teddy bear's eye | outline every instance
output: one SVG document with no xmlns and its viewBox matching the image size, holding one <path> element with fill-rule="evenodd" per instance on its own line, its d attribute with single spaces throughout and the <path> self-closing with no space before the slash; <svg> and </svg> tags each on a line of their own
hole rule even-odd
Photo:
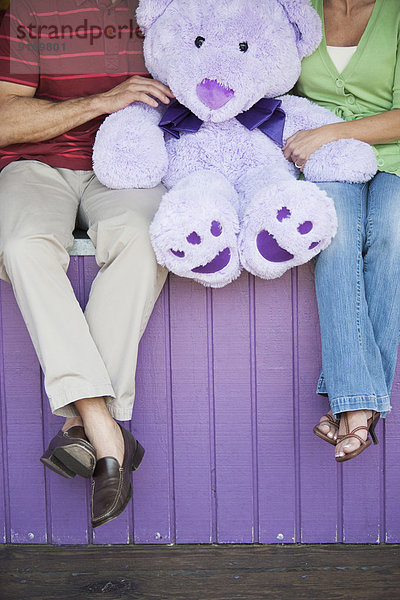
<svg viewBox="0 0 400 600">
<path fill-rule="evenodd" d="M 195 44 L 197 48 L 200 48 L 203 44 L 205 42 L 205 38 L 200 36 L 198 36 L 195 41 Z"/>
<path fill-rule="evenodd" d="M 247 51 L 249 47 L 247 42 L 243 42 L 239 44 L 240 51 L 243 52 L 247 52 Z"/>
</svg>

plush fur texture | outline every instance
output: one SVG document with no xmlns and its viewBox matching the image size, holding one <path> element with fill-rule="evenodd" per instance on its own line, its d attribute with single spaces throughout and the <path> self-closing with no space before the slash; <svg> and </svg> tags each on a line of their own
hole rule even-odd
<svg viewBox="0 0 400 600">
<path fill-rule="evenodd" d="M 368 181 L 376 171 L 375 154 L 370 146 L 354 140 L 344 140 L 324 146 L 312 155 L 305 168 L 306 181 L 297 181 L 298 170 L 284 158 L 281 148 L 258 129 L 249 132 L 235 117 L 250 108 L 262 98 L 280 97 L 286 116 L 284 140 L 297 131 L 341 120 L 330 112 L 302 98 L 284 95 L 292 88 L 300 73 L 301 59 L 315 50 L 321 41 L 321 23 L 309 0 L 150 0 L 141 0 L 137 11 L 138 23 L 146 35 L 144 46 L 146 65 L 153 76 L 169 86 L 178 100 L 204 122 L 198 133 L 184 133 L 177 139 L 168 134 L 162 135 L 158 123 L 165 108 L 153 109 L 138 103 L 107 118 L 98 133 L 94 150 L 94 169 L 101 182 L 113 188 L 154 186 L 162 180 L 168 189 L 150 229 L 153 246 L 159 262 L 178 275 L 194 279 L 207 286 L 222 287 L 237 277 L 242 267 L 264 279 L 279 277 L 289 268 L 304 263 L 328 246 L 337 227 L 333 202 L 310 181 L 336 180 L 353 182 Z"/>
<path fill-rule="evenodd" d="M 145 104 L 137 103 L 109 116 L 101 126 L 101 132 L 93 149 L 93 167 L 100 181 L 106 182 L 107 186 L 114 189 L 137 188 L 152 188 L 159 184 L 166 174 L 168 167 L 168 157 L 162 130 L 157 126 L 162 113 Z"/>
<path fill-rule="evenodd" d="M 312 54 L 315 49 L 315 40 L 321 37 L 321 23 L 318 14 L 313 9 L 307 0 L 279 0 L 286 13 L 289 20 L 292 24 L 299 32 L 299 38 L 297 41 L 297 46 L 300 59 Z"/>
<path fill-rule="evenodd" d="M 148 2 L 141 2 L 137 9 L 137 20 L 144 34 L 146 34 L 148 30 L 159 17 L 164 13 L 167 8 L 174 0 L 152 0 Z"/>
<path fill-rule="evenodd" d="M 205 170 L 195 172 L 180 180 L 165 196 L 159 210 L 154 219 L 150 229 L 156 256 L 164 256 L 166 247 L 184 256 L 176 256 L 170 251 L 165 256 L 165 267 L 186 278 L 188 267 L 196 267 L 208 265 L 222 252 L 229 250 L 229 263 L 216 273 L 194 273 L 196 281 L 215 287 L 222 287 L 239 276 L 240 272 L 237 239 L 239 228 L 238 214 L 234 207 L 238 205 L 237 191 L 222 174 Z"/>
</svg>

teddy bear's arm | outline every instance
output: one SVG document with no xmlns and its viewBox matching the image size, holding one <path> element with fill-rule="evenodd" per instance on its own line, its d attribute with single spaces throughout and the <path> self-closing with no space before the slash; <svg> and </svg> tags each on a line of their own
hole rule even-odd
<svg viewBox="0 0 400 600">
<path fill-rule="evenodd" d="M 163 131 L 157 126 L 161 115 L 160 111 L 142 103 L 136 103 L 107 117 L 99 129 L 97 133 L 93 151 L 93 169 L 100 182 L 110 188 L 116 189 L 137 188 L 151 188 L 160 183 L 167 170 L 168 160 Z"/>
<path fill-rule="evenodd" d="M 292 95 L 286 95 L 278 98 L 282 101 L 281 108 L 285 111 L 286 117 L 284 132 L 284 143 L 290 137 L 300 130 L 313 129 L 331 123 L 336 123 L 342 120 L 327 109 L 317 105 L 305 98 Z"/>
<path fill-rule="evenodd" d="M 303 170 L 306 179 L 317 182 L 332 181 L 359 183 L 370 180 L 375 174 L 377 170 L 377 163 L 374 151 L 370 145 L 355 139 L 343 139 L 324 145 L 311 155 Z M 284 133 L 284 142 L 297 131 L 316 128 L 327 124 L 343 121 L 329 110 L 315 104 L 304 98 L 290 95 L 281 96 L 282 108 L 286 114 L 286 119 Z"/>
</svg>

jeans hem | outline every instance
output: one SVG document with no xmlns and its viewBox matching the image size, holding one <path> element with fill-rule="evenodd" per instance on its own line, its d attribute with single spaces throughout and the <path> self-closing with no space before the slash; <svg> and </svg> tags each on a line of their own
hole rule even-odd
<svg viewBox="0 0 400 600">
<path fill-rule="evenodd" d="M 323 378 L 324 377 L 320 377 L 317 384 L 317 394 L 324 395 L 328 395 L 328 394 L 325 381 Z"/>
<path fill-rule="evenodd" d="M 330 399 L 330 402 L 332 413 L 336 416 L 343 412 L 358 410 L 373 410 L 381 413 L 381 417 L 385 418 L 387 414 L 391 409 L 390 400 L 389 396 L 362 395 L 356 396 L 339 397 L 334 399 Z"/>
</svg>

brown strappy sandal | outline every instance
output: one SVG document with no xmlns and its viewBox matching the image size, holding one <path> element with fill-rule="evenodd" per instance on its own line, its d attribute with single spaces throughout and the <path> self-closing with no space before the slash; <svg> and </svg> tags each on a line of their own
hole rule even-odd
<svg viewBox="0 0 400 600">
<path fill-rule="evenodd" d="M 335 458 L 337 462 L 343 462 L 354 458 L 371 445 L 371 441 L 368 436 L 365 441 L 358 435 L 356 433 L 357 431 L 366 430 L 371 437 L 375 445 L 379 443 L 375 433 L 375 429 L 380 417 L 380 413 L 372 410 L 372 416 L 367 421 L 367 426 L 359 426 L 350 431 L 347 414 L 345 413 L 340 417 L 344 419 L 346 434 L 344 435 L 338 435 L 337 444 L 345 439 L 356 438 L 360 443 L 359 448 L 343 456 Z"/>
<path fill-rule="evenodd" d="M 333 438 L 331 438 L 326 434 L 318 428 L 322 425 L 329 425 L 330 429 L 333 426 L 337 432 L 339 428 L 339 420 L 334 417 L 329 412 L 321 418 L 324 419 L 314 426 L 313 431 L 319 438 L 329 443 L 330 444 L 335 446 L 338 441 Z"/>
</svg>

